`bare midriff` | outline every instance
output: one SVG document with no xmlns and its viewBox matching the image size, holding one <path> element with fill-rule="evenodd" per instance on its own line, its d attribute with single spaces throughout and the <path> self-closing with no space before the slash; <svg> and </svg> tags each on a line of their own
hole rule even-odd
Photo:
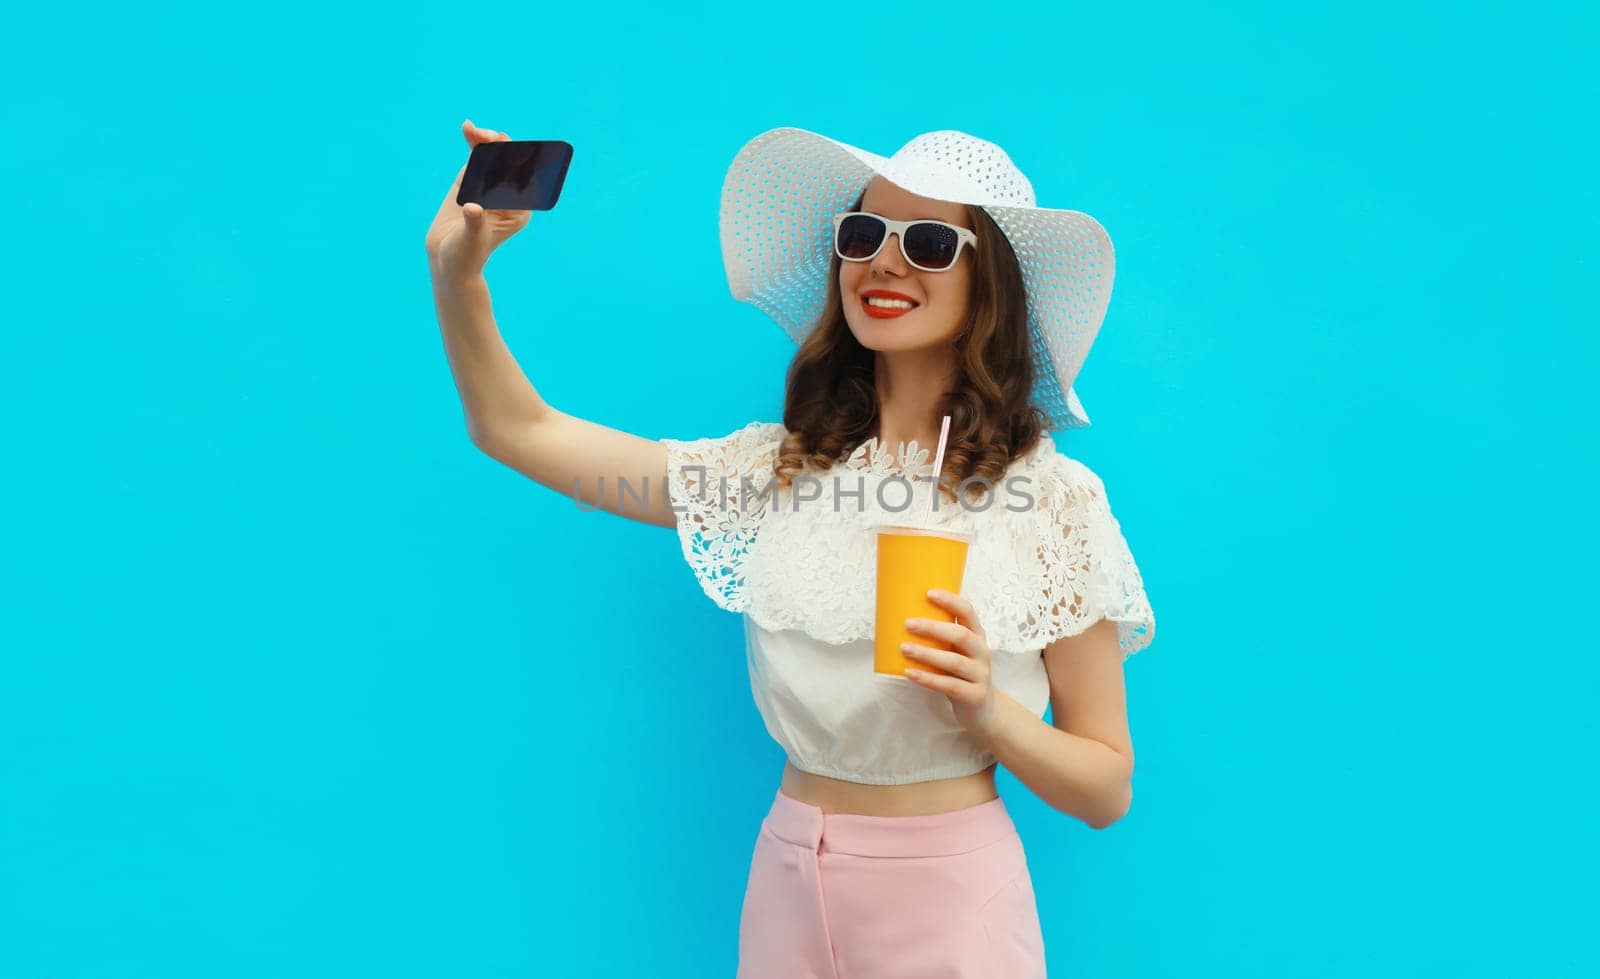
<svg viewBox="0 0 1600 979">
<path fill-rule="evenodd" d="M 785 762 L 780 791 L 791 798 L 821 808 L 824 813 L 855 814 L 881 816 L 909 816 L 937 814 L 978 805 L 998 797 L 995 781 L 995 765 L 967 776 L 897 785 L 881 785 L 850 782 L 804 772 Z"/>
</svg>

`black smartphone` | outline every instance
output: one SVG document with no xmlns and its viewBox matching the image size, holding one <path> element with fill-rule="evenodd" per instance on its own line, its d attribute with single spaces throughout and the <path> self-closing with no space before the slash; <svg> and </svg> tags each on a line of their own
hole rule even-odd
<svg viewBox="0 0 1600 979">
<path fill-rule="evenodd" d="M 487 209 L 530 210 L 548 210 L 553 208 L 560 194 L 573 152 L 572 144 L 558 140 L 502 141 L 481 142 L 472 149 L 456 200 L 458 206 L 472 201 Z"/>
</svg>

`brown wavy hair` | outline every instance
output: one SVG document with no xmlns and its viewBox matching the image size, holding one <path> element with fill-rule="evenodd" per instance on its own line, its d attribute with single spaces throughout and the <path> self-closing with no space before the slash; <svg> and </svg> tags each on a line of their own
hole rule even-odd
<svg viewBox="0 0 1600 979">
<path fill-rule="evenodd" d="M 952 417 L 941 473 L 941 489 L 955 503 L 955 487 L 968 477 L 980 477 L 991 487 L 999 484 L 1012 460 L 1034 448 L 1048 424 L 1048 416 L 1032 403 L 1034 372 L 1024 283 L 1016 256 L 1005 236 L 981 206 L 965 205 L 978 242 L 965 321 L 954 342 L 958 364 L 951 388 L 943 394 L 941 413 Z M 780 486 L 787 487 L 808 463 L 825 471 L 867 440 L 878 420 L 873 351 L 860 345 L 846 323 L 839 285 L 839 256 L 831 255 L 823 310 L 797 351 L 787 375 L 783 423 L 788 432 L 773 468 Z M 849 209 L 859 211 L 865 189 Z M 981 493 L 986 484 L 974 483 L 969 492 Z"/>
</svg>

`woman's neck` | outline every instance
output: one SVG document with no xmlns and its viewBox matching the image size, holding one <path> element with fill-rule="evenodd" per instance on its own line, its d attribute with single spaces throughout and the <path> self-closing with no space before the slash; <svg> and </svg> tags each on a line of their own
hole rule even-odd
<svg viewBox="0 0 1600 979">
<path fill-rule="evenodd" d="M 945 391 L 952 366 L 949 351 L 919 350 L 877 354 L 875 362 L 875 385 L 879 402 L 876 434 L 880 445 L 893 450 L 902 442 L 916 441 L 919 446 L 931 449 L 937 445 L 941 425 Z"/>
</svg>

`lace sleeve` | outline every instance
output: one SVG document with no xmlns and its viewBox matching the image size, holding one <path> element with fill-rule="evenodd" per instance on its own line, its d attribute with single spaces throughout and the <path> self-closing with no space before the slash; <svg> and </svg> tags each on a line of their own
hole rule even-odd
<svg viewBox="0 0 1600 979">
<path fill-rule="evenodd" d="M 1139 570 L 1116 517 L 1112 513 L 1102 480 L 1084 464 L 1060 455 L 1041 504 L 1045 522 L 1039 555 L 1046 567 L 1041 639 L 1046 644 L 1061 636 L 1076 635 L 1103 618 L 1117 622 L 1123 660 L 1148 646 L 1155 636 L 1155 622 Z"/>
<path fill-rule="evenodd" d="M 743 612 L 746 606 L 744 564 L 770 497 L 761 492 L 768 484 L 778 448 L 786 432 L 779 423 L 753 422 L 726 436 L 692 440 L 658 439 L 667 449 L 667 485 L 669 498 L 677 516 L 677 530 L 684 556 L 707 595 L 720 607 L 731 612 Z M 746 479 L 754 489 L 740 492 Z"/>
</svg>

